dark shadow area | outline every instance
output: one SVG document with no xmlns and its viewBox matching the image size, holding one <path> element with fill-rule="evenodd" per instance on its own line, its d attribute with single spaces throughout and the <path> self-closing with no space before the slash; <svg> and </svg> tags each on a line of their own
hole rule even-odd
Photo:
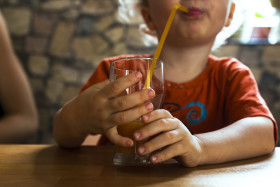
<svg viewBox="0 0 280 187">
<path fill-rule="evenodd" d="M 164 183 L 172 184 L 175 179 L 181 179 L 184 181 L 189 180 L 191 181 L 193 176 L 198 172 L 202 175 L 208 175 L 209 169 L 213 173 L 223 173 L 230 170 L 234 171 L 236 167 L 241 167 L 244 165 L 252 165 L 260 163 L 271 157 L 271 155 L 235 162 L 218 165 L 202 166 L 194 168 L 186 168 L 175 162 L 172 162 L 164 164 L 149 166 L 129 166 L 117 167 L 112 164 L 112 161 L 114 152 L 112 148 L 104 147 L 84 147 L 77 149 L 63 149 L 56 146 L 52 146 L 42 150 L 35 154 L 34 162 L 33 175 L 40 185 L 45 186 L 95 186 L 102 184 L 102 186 L 143 186 Z M 96 149 L 101 149 L 102 155 L 96 155 Z"/>
</svg>

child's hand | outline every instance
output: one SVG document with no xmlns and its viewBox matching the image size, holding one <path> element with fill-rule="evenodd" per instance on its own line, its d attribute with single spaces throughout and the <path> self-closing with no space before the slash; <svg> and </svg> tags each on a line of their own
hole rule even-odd
<svg viewBox="0 0 280 187">
<path fill-rule="evenodd" d="M 125 137 L 120 136 L 117 131 L 117 126 L 123 124 L 133 121 L 139 118 L 143 115 L 153 110 L 153 106 L 150 102 L 143 105 L 137 106 L 154 97 L 155 94 L 153 90 L 149 89 L 145 89 L 139 92 L 123 96 L 119 96 L 125 89 L 133 85 L 138 82 L 142 77 L 141 73 L 134 73 L 119 79 L 112 83 L 110 83 L 107 81 L 94 85 L 86 90 L 78 97 L 76 102 L 80 104 L 75 106 L 80 108 L 80 118 L 81 122 L 79 123 L 86 127 L 84 129 L 87 133 L 98 134 L 105 134 L 109 140 L 113 143 L 117 145 L 126 146 L 133 146 L 133 140 Z"/>
<path fill-rule="evenodd" d="M 190 167 L 194 167 L 198 165 L 200 161 L 201 155 L 201 147 L 197 138 L 193 136 L 184 124 L 179 120 L 171 115 L 167 110 L 159 109 L 160 110 L 155 110 L 150 113 L 143 116 L 142 118 L 145 123 L 149 123 L 148 125 L 140 129 L 134 133 L 134 138 L 138 141 L 151 137 L 153 138 L 139 147 L 138 150 L 139 153 L 144 155 L 160 149 L 165 148 L 152 156 L 150 160 L 154 163 L 158 163 L 175 157 L 176 159 L 184 165 Z"/>
</svg>

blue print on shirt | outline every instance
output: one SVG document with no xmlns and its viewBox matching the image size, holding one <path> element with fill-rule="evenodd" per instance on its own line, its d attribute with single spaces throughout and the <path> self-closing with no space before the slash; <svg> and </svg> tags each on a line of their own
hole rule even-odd
<svg viewBox="0 0 280 187">
<path fill-rule="evenodd" d="M 185 120 L 188 125 L 192 125 L 194 126 L 199 124 L 205 120 L 207 116 L 207 110 L 203 103 L 197 102 L 192 102 L 188 104 L 182 109 L 182 108 L 179 104 L 175 103 L 165 103 L 163 104 L 163 108 L 167 109 L 171 114 L 181 110 L 183 111 L 180 111 L 186 114 Z"/>
<path fill-rule="evenodd" d="M 196 125 L 202 122 L 206 119 L 207 114 L 207 110 L 203 104 L 199 102 L 194 102 L 187 104 L 184 108 L 184 110 L 188 110 L 187 111 L 186 119 L 189 125 Z"/>
</svg>

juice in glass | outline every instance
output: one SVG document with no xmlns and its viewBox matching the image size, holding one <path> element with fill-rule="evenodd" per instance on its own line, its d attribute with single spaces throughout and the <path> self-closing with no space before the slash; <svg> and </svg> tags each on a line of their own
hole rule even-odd
<svg viewBox="0 0 280 187">
<path fill-rule="evenodd" d="M 125 124 L 121 125 L 120 124 L 117 128 L 118 132 L 121 136 L 128 137 L 132 139 L 133 139 L 133 135 L 135 131 L 139 129 L 145 125 L 145 123 L 139 120 Z M 119 153 L 134 154 L 136 150 L 135 149 L 134 147 L 126 147 L 116 146 L 116 151 Z"/>
</svg>

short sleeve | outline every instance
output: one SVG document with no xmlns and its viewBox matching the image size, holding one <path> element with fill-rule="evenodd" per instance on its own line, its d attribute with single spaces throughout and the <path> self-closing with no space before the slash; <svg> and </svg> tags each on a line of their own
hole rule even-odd
<svg viewBox="0 0 280 187">
<path fill-rule="evenodd" d="M 256 81 L 252 73 L 248 67 L 239 62 L 234 62 L 227 68 L 226 86 L 226 102 L 225 106 L 227 119 L 229 120 L 229 123 L 232 123 L 246 117 L 263 116 L 271 119 L 274 124 L 274 133 L 275 141 L 277 141 L 278 131 L 276 122 L 268 107 L 266 103 L 260 94 Z"/>
</svg>

